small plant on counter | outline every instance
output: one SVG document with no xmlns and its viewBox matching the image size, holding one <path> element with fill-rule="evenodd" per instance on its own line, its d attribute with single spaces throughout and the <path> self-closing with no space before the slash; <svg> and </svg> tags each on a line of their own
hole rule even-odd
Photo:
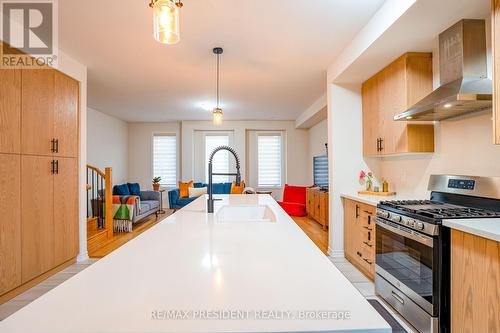
<svg viewBox="0 0 500 333">
<path fill-rule="evenodd" d="M 359 181 L 362 186 L 364 184 L 366 188 L 366 191 L 372 191 L 373 183 L 374 179 L 373 174 L 371 171 L 366 172 L 363 170 L 361 170 L 359 176 Z"/>
<path fill-rule="evenodd" d="M 156 192 L 157 191 L 160 189 L 160 185 L 161 177 L 154 177 L 152 180 L 153 184 L 153 188 Z"/>
</svg>

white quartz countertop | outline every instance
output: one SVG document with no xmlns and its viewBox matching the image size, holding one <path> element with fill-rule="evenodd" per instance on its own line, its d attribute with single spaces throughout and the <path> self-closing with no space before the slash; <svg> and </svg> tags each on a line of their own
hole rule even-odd
<svg viewBox="0 0 500 333">
<path fill-rule="evenodd" d="M 376 206 L 380 201 L 403 200 L 410 200 L 425 199 L 429 199 L 421 196 L 402 195 L 386 196 L 361 195 L 354 193 L 341 193 L 340 195 L 341 197 L 353 200 L 370 205 Z"/>
<path fill-rule="evenodd" d="M 269 195 L 226 195 L 214 204 L 216 212 L 224 205 L 268 205 L 277 217 L 277 222 L 218 222 L 213 214 L 206 214 L 206 197 L 200 198 L 33 302 L 0 323 L 0 332 L 66 332 L 327 332 L 357 332 L 390 333 L 391 328 L 354 287 L 300 229 Z"/>
<path fill-rule="evenodd" d="M 490 219 L 486 218 L 481 218 L 479 219 L 455 219 L 443 220 L 443 225 L 450 228 L 458 230 L 475 235 L 481 237 L 495 241 L 500 242 L 500 218 L 494 218 Z"/>
</svg>

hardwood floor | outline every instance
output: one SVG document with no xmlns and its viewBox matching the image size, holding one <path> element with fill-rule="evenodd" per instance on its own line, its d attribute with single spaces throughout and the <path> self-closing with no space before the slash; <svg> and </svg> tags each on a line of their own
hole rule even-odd
<svg viewBox="0 0 500 333">
<path fill-rule="evenodd" d="M 112 239 L 103 241 L 103 243 L 93 246 L 94 250 L 89 250 L 89 257 L 94 258 L 101 258 L 107 255 L 126 243 L 139 235 L 152 227 L 172 214 L 173 214 L 173 210 L 165 209 L 166 213 L 158 216 L 158 218 L 154 215 L 153 215 L 134 225 L 132 233 L 115 233 Z"/>
<path fill-rule="evenodd" d="M 320 249 L 325 255 L 328 255 L 328 230 L 323 230 L 322 226 L 314 220 L 307 217 L 291 217 L 297 224 L 306 234 Z"/>
</svg>

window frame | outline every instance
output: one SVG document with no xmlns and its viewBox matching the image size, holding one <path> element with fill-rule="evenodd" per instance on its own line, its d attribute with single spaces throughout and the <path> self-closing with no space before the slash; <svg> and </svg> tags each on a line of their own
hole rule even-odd
<svg viewBox="0 0 500 333">
<path fill-rule="evenodd" d="M 168 184 L 160 182 L 160 188 L 168 189 L 172 189 L 178 187 L 179 175 L 179 165 L 180 161 L 179 157 L 179 137 L 178 133 L 174 132 L 153 132 L 151 136 L 151 172 L 150 181 L 152 181 L 153 177 L 156 177 L 155 172 L 155 152 L 154 143 L 155 137 L 163 136 L 174 137 L 175 139 L 175 155 L 176 159 L 175 164 L 176 168 L 175 173 L 175 184 Z"/>
</svg>

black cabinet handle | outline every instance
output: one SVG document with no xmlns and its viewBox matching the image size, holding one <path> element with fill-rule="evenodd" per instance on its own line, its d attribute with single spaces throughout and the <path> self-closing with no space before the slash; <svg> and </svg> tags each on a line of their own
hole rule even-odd
<svg viewBox="0 0 500 333">
<path fill-rule="evenodd" d="M 374 230 L 373 229 L 369 227 L 365 226 L 362 227 L 370 231 Z"/>
<path fill-rule="evenodd" d="M 380 140 L 381 139 L 377 138 L 377 152 L 381 151 L 380 150 Z"/>
<path fill-rule="evenodd" d="M 368 246 L 371 247 L 373 246 L 366 241 L 363 242 L 363 243 Z"/>
<path fill-rule="evenodd" d="M 359 217 L 359 212 L 360 208 L 359 205 L 356 205 L 356 213 L 355 211 L 356 217 L 355 215 L 356 219 Z"/>
<path fill-rule="evenodd" d="M 380 151 L 383 151 L 384 147 L 383 146 L 384 139 L 380 138 Z"/>
<path fill-rule="evenodd" d="M 365 258 L 363 258 L 364 261 L 371 265 L 372 263 L 373 262 Z"/>
<path fill-rule="evenodd" d="M 51 162 L 51 174 L 55 174 L 55 162 L 53 159 Z"/>
<path fill-rule="evenodd" d="M 51 152 L 56 152 L 56 139 L 52 139 L 51 142 Z"/>
<path fill-rule="evenodd" d="M 55 162 L 55 174 L 59 174 L 59 164 L 57 159 Z"/>
<path fill-rule="evenodd" d="M 369 230 L 368 235 L 368 241 L 371 241 L 371 233 Z"/>
<path fill-rule="evenodd" d="M 57 139 L 55 139 L 55 152 L 58 153 L 59 151 L 59 140 Z"/>
</svg>

